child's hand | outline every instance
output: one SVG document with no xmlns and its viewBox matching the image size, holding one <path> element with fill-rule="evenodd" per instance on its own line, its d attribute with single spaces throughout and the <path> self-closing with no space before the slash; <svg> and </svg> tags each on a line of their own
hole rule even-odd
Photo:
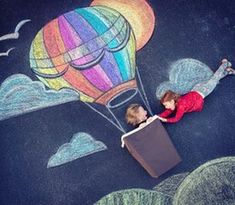
<svg viewBox="0 0 235 205">
<path fill-rule="evenodd" d="M 167 122 L 167 119 L 165 118 L 159 117 L 161 116 L 156 115 L 158 119 L 162 121 L 163 122 Z"/>
<path fill-rule="evenodd" d="M 161 118 L 159 119 L 163 122 L 167 122 L 167 119 L 165 118 Z"/>
<path fill-rule="evenodd" d="M 145 121 L 143 124 L 142 122 L 139 126 L 139 128 L 142 128 L 146 126 L 146 125 Z"/>
<path fill-rule="evenodd" d="M 149 117 L 146 122 L 149 123 L 153 121 L 155 119 L 153 117 Z"/>
</svg>

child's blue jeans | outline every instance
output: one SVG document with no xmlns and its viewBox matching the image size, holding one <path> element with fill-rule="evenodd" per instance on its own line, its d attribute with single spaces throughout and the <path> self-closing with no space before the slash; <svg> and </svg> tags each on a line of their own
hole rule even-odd
<svg viewBox="0 0 235 205">
<path fill-rule="evenodd" d="M 215 88 L 218 83 L 219 83 L 220 79 L 224 78 L 228 73 L 225 69 L 228 67 L 231 67 L 231 63 L 229 62 L 225 62 L 227 63 L 222 63 L 220 67 L 218 69 L 209 80 L 195 85 L 192 90 L 192 91 L 196 91 L 203 95 L 204 98 L 210 94 Z"/>
</svg>

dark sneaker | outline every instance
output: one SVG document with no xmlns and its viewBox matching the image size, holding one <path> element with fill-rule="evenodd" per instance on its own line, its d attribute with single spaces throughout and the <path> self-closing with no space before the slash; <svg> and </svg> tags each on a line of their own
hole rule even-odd
<svg viewBox="0 0 235 205">
<path fill-rule="evenodd" d="M 231 67 L 232 67 L 231 61 L 230 63 L 227 59 L 223 59 L 221 62 L 222 64 L 226 64 L 226 68 Z"/>
<path fill-rule="evenodd" d="M 225 69 L 229 75 L 235 75 L 235 70 L 233 68 L 229 67 L 228 67 Z"/>
</svg>

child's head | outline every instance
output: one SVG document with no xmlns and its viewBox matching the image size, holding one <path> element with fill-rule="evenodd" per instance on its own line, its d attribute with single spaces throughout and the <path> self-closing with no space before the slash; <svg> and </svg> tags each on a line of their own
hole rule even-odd
<svg viewBox="0 0 235 205">
<path fill-rule="evenodd" d="M 163 104 L 166 109 L 176 110 L 175 109 L 176 105 L 178 100 L 180 96 L 180 95 L 170 90 L 169 90 L 162 96 L 161 101 L 162 105 Z"/>
<path fill-rule="evenodd" d="M 134 125 L 134 126 L 142 122 L 147 119 L 147 111 L 145 110 L 144 109 L 141 105 L 137 104 L 132 104 L 128 106 L 126 113 L 126 119 L 127 123 Z"/>
</svg>

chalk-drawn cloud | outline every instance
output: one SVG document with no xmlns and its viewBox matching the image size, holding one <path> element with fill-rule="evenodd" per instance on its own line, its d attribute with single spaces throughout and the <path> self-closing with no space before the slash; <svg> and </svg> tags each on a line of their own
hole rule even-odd
<svg viewBox="0 0 235 205">
<path fill-rule="evenodd" d="M 102 151 L 107 149 L 106 145 L 103 142 L 95 140 L 93 137 L 86 133 L 81 132 L 79 133 L 74 134 L 70 142 L 62 145 L 55 154 L 51 156 L 48 162 L 47 167 L 48 168 L 58 166 L 85 156 L 90 155 L 97 152 Z"/>
<path fill-rule="evenodd" d="M 0 120 L 6 119 L 15 116 L 48 107 L 72 101 L 75 101 L 79 99 L 78 93 L 72 90 L 67 89 L 63 89 L 59 91 L 50 90 L 46 90 L 44 85 L 38 81 L 33 81 L 28 77 L 22 74 L 16 74 L 11 76 L 4 81 L 0 87 Z"/>
<path fill-rule="evenodd" d="M 173 63 L 170 67 L 169 77 L 169 81 L 166 81 L 162 83 L 157 87 L 156 91 L 156 95 L 159 100 L 167 90 L 171 90 L 176 92 L 180 94 L 184 94 L 188 92 L 192 89 L 195 84 L 208 80 L 213 74 L 213 72 L 208 66 L 197 60 L 188 58 L 186 59 L 181 59 Z"/>
<path fill-rule="evenodd" d="M 0 41 L 11 39 L 18 39 L 19 37 L 19 31 L 24 24 L 32 20 L 28 19 L 26 19 L 21 21 L 16 25 L 14 32 L 13 33 L 5 34 L 7 35 L 0 36 Z"/>
</svg>

